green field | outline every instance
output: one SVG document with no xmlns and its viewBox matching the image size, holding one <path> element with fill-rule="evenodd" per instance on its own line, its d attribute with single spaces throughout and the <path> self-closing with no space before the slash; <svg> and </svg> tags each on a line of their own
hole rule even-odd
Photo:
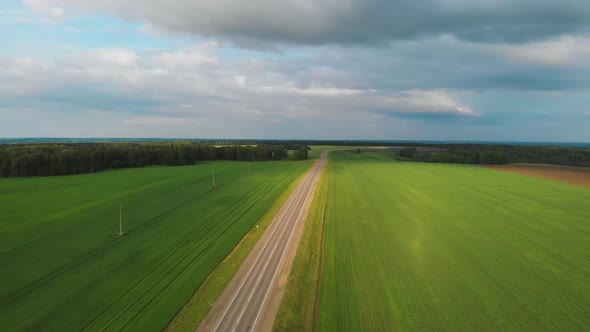
<svg viewBox="0 0 590 332">
<path fill-rule="evenodd" d="M 332 157 L 326 217 L 324 269 L 319 312 L 320 328 L 324 331 L 463 330 L 537 331 L 542 330 L 576 331 L 590 327 L 590 189 L 469 166 L 395 162 L 384 154 L 355 154 L 335 152 Z"/>
<path fill-rule="evenodd" d="M 360 148 L 362 148 L 362 146 L 341 146 L 321 145 L 313 145 L 309 146 L 310 150 L 308 153 L 308 159 L 318 159 L 322 152 L 327 151 L 350 150 Z"/>
<path fill-rule="evenodd" d="M 0 179 L 0 325 L 3 330 L 59 331 L 88 330 L 120 330 L 161 331 L 189 299 L 207 276 L 257 222 L 289 184 L 306 170 L 310 164 L 289 162 L 251 163 L 253 175 L 247 176 L 246 164 L 237 162 L 218 162 L 182 167 L 152 167 L 64 177 Z M 128 235 L 118 239 L 119 203 L 123 204 L 124 229 Z M 217 192 L 211 192 L 211 173 L 216 172 Z"/>
<path fill-rule="evenodd" d="M 290 186 L 284 191 L 267 211 L 265 215 L 256 223 L 257 227 L 250 230 L 234 248 L 230 254 L 210 273 L 207 279 L 203 282 L 198 290 L 166 328 L 165 332 L 194 332 L 201 322 L 205 319 L 211 308 L 233 278 L 251 251 L 265 231 L 301 180 L 306 174 L 302 174 L 290 184 Z"/>
</svg>

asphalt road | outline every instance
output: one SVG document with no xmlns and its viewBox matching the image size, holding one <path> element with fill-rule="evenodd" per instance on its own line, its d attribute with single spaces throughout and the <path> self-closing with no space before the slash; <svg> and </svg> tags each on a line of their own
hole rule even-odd
<svg viewBox="0 0 590 332">
<path fill-rule="evenodd" d="M 235 276 L 212 308 L 209 314 L 196 331 L 270 331 L 283 291 L 277 287 L 279 276 L 283 273 L 287 274 L 298 243 L 303 223 L 310 205 L 320 175 L 327 161 L 327 152 L 324 152 L 308 172 L 289 197 Z"/>
</svg>

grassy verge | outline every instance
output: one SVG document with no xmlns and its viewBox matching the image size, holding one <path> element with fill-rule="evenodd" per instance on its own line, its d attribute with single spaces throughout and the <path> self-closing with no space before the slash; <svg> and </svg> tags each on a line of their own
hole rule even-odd
<svg viewBox="0 0 590 332">
<path fill-rule="evenodd" d="M 317 300 L 319 300 L 319 288 L 321 283 L 323 252 L 323 242 L 325 211 L 329 181 L 327 174 L 330 170 L 330 164 L 328 164 L 318 185 L 310 210 L 293 264 L 286 289 L 274 323 L 273 331 L 308 331 L 315 330 Z"/>
<path fill-rule="evenodd" d="M 351 149 L 361 148 L 361 146 L 342 146 L 320 145 L 311 145 L 310 147 L 311 149 L 308 153 L 308 159 L 318 159 L 324 151 L 331 150 L 331 151 L 342 150 L 353 150 Z"/>
<path fill-rule="evenodd" d="M 254 228 L 246 234 L 234 249 L 218 266 L 208 277 L 193 296 L 170 323 L 167 327 L 166 331 L 174 332 L 183 331 L 189 331 L 193 332 L 204 319 L 209 312 L 212 306 L 236 273 L 265 230 L 270 224 L 291 193 L 303 178 L 305 172 L 295 180 L 279 197 L 258 223 L 259 229 Z"/>
</svg>

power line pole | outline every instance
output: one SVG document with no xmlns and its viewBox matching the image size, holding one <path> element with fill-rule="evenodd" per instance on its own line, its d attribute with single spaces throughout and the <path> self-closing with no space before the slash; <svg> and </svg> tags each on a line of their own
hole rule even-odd
<svg viewBox="0 0 590 332">
<path fill-rule="evenodd" d="M 123 236 L 122 223 L 122 204 L 120 204 L 120 222 L 119 227 L 120 225 L 119 233 L 119 237 Z"/>
</svg>

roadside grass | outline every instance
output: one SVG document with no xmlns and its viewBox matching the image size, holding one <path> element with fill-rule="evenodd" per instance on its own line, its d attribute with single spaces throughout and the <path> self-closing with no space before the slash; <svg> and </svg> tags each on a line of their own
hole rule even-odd
<svg viewBox="0 0 590 332">
<path fill-rule="evenodd" d="M 191 298 L 203 282 L 265 214 L 290 185 L 310 167 L 309 163 L 283 162 L 252 162 L 252 175 L 248 177 L 246 162 L 208 162 L 193 166 L 140 168 L 62 177 L 0 179 L 0 325 L 6 331 L 40 331 L 116 330 L 161 331 Z M 120 202 L 123 206 L 123 229 L 126 235 L 117 239 Z M 217 191 L 211 192 L 211 180 L 215 170 Z"/>
<path fill-rule="evenodd" d="M 328 163 L 320 179 L 305 224 L 304 229 L 292 267 L 282 300 L 273 327 L 273 331 L 314 331 L 316 301 L 319 297 L 319 288 L 321 280 L 322 256 L 325 210 L 329 184 L 330 161 Z"/>
<path fill-rule="evenodd" d="M 583 331 L 590 327 L 590 189 L 472 166 L 396 162 L 376 155 L 333 152 L 331 156 L 324 236 L 324 264 L 319 313 L 319 326 L 322 331 L 469 330 L 536 331 L 546 330 Z M 307 284 L 303 283 L 293 291 L 309 297 Z M 295 316 L 293 326 L 305 326 Z"/>
<path fill-rule="evenodd" d="M 341 146 L 321 145 L 310 145 L 311 150 L 308 153 L 308 159 L 318 159 L 324 151 L 327 151 L 350 150 L 359 148 L 363 148 L 360 146 Z"/>
<path fill-rule="evenodd" d="M 304 175 L 303 173 L 294 181 L 289 186 L 279 197 L 269 209 L 257 224 L 259 228 L 254 228 L 247 233 L 232 251 L 215 269 L 206 279 L 191 299 L 186 304 L 167 327 L 165 330 L 171 332 L 194 331 L 206 317 L 214 303 L 219 297 L 232 279 L 248 255 L 280 209 L 284 204 L 292 192 L 302 179 Z"/>
</svg>

